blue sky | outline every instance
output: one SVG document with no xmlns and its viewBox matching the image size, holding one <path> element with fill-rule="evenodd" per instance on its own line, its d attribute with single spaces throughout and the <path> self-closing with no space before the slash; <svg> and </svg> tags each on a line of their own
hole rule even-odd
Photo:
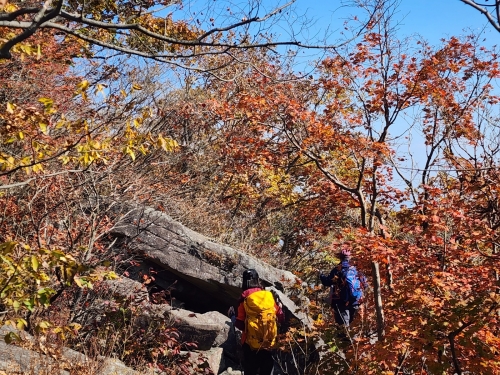
<svg viewBox="0 0 500 375">
<path fill-rule="evenodd" d="M 401 0 L 398 10 L 398 16 L 401 20 L 401 33 L 409 35 L 417 32 L 434 44 L 444 37 L 464 34 L 464 28 L 471 28 L 480 32 L 487 24 L 486 18 L 473 8 L 464 4 L 459 0 Z M 317 20 L 315 24 L 316 29 L 325 29 L 330 22 L 337 23 L 338 18 L 355 12 L 354 8 L 346 7 L 339 9 L 340 0 L 297 0 L 296 4 L 297 10 L 306 12 L 307 16 Z M 500 34 L 488 25 L 485 32 L 488 44 L 495 44 L 500 42 Z"/>
<path fill-rule="evenodd" d="M 462 34 L 464 28 L 471 27 L 477 30 L 481 30 L 487 23 L 486 18 L 474 9 L 458 0 L 401 0 L 398 10 L 402 20 L 401 31 L 408 34 L 419 33 L 430 40 L 435 39 L 437 42 L 441 37 Z M 312 17 L 318 19 L 318 26 L 322 24 L 327 24 L 331 16 L 332 12 L 339 8 L 340 1 L 336 0 L 298 0 L 296 4 L 299 9 L 304 9 Z M 493 39 L 500 40 L 500 36 L 492 27 L 488 27 L 487 36 Z M 354 10 L 346 8 L 337 10 L 337 14 L 346 14 Z"/>
</svg>

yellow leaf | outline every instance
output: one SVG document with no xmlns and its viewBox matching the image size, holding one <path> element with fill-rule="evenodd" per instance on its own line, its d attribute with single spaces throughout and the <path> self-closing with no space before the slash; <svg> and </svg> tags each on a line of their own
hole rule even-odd
<svg viewBox="0 0 500 375">
<path fill-rule="evenodd" d="M 109 271 L 109 272 L 105 274 L 105 278 L 110 280 L 117 279 L 119 278 L 117 274 L 113 271 Z"/>
<path fill-rule="evenodd" d="M 83 327 L 80 324 L 76 323 L 70 323 L 68 326 L 77 331 L 81 329 Z"/>
<path fill-rule="evenodd" d="M 134 162 L 135 160 L 135 154 L 133 150 L 131 148 L 127 147 L 126 149 L 126 153 L 131 157 Z"/>
<path fill-rule="evenodd" d="M 105 95 L 104 91 L 103 91 L 105 87 L 107 87 L 106 85 L 102 84 L 97 84 L 95 89 L 94 94 L 101 93 L 104 97 Z"/>
<path fill-rule="evenodd" d="M 133 84 L 132 87 L 134 90 L 142 90 L 142 86 L 141 86 L 138 84 Z"/>
<path fill-rule="evenodd" d="M 9 242 L 1 243 L 0 246 L 0 252 L 4 254 L 10 254 L 17 244 L 17 242 L 11 241 L 7 241 Z"/>
<path fill-rule="evenodd" d="M 40 129 L 42 132 L 42 133 L 46 135 L 47 133 L 47 124 L 46 124 L 42 122 L 40 122 L 39 125 Z"/>
<path fill-rule="evenodd" d="M 44 106 L 49 107 L 47 106 L 52 106 L 53 104 L 53 100 L 49 98 L 41 97 L 43 98 L 39 98 L 38 101 L 42 103 Z"/>
<path fill-rule="evenodd" d="M 3 10 L 8 13 L 14 12 L 14 11 L 18 9 L 14 4 L 6 4 L 5 6 L 4 4 Z"/>
<path fill-rule="evenodd" d="M 37 46 L 37 59 L 38 61 L 41 57 L 41 47 L 39 43 Z"/>
<path fill-rule="evenodd" d="M 84 80 L 80 82 L 77 86 L 79 89 L 83 91 L 88 89 L 89 85 L 89 81 L 88 80 Z"/>
<path fill-rule="evenodd" d="M 11 104 L 13 103 L 7 102 L 7 111 L 8 113 L 13 114 L 14 113 L 15 105 Z"/>
<path fill-rule="evenodd" d="M 32 267 L 35 272 L 37 271 L 39 266 L 39 262 L 37 257 L 33 255 L 31 258 L 31 261 Z"/>
<path fill-rule="evenodd" d="M 57 129 L 59 129 L 66 125 L 66 121 L 63 119 L 62 119 L 58 121 L 55 127 Z"/>
<path fill-rule="evenodd" d="M 51 326 L 49 322 L 45 321 L 43 321 L 39 323 L 38 326 L 39 327 L 43 329 L 47 329 L 48 328 Z"/>
<path fill-rule="evenodd" d="M 23 140 L 24 139 L 24 135 L 22 131 L 18 133 L 18 136 L 20 140 Z"/>
<path fill-rule="evenodd" d="M 33 172 L 38 173 L 38 172 L 42 172 L 44 169 L 42 164 L 35 164 L 33 167 Z"/>
<path fill-rule="evenodd" d="M 65 155 L 61 157 L 62 163 L 64 165 L 66 165 L 71 160 L 69 156 Z"/>
<path fill-rule="evenodd" d="M 22 51 L 27 54 L 30 55 L 31 55 L 32 50 L 30 45 L 26 44 L 21 44 L 20 47 L 21 51 Z"/>
<path fill-rule="evenodd" d="M 20 319 L 17 319 L 17 323 L 16 326 L 18 329 L 23 330 L 28 325 L 26 320 L 22 318 L 18 318 Z"/>
</svg>

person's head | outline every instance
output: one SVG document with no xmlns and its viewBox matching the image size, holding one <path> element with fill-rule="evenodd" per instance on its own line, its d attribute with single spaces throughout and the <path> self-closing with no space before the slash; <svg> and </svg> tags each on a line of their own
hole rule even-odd
<svg viewBox="0 0 500 375">
<path fill-rule="evenodd" d="M 242 289 L 245 290 L 253 288 L 260 287 L 259 275 L 255 269 L 248 269 L 243 272 L 242 283 Z"/>
<path fill-rule="evenodd" d="M 348 260 L 351 258 L 351 254 L 350 249 L 346 248 L 342 248 L 340 252 L 337 253 L 337 256 L 341 261 Z"/>
</svg>

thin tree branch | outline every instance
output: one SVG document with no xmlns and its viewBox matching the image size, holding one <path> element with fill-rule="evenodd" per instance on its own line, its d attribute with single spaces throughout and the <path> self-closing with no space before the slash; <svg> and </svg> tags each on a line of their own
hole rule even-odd
<svg viewBox="0 0 500 375">
<path fill-rule="evenodd" d="M 499 32 L 500 32 L 500 25 L 499 23 L 500 19 L 499 17 L 496 21 L 492 15 L 484 6 L 488 6 L 486 5 L 478 4 L 471 0 L 460 0 L 464 3 L 474 8 L 484 15 L 492 26 Z M 499 14 L 498 11 L 498 3 L 499 2 L 495 1 L 495 5 L 497 8 L 497 15 Z"/>
<path fill-rule="evenodd" d="M 29 23 L 29 26 L 25 28 L 25 31 L 9 40 L 0 47 L 0 58 L 5 58 L 10 59 L 12 56 L 10 50 L 17 44 L 25 40 L 31 36 L 39 29 L 41 25 L 49 20 L 54 18 L 60 13 L 63 1 L 64 0 L 59 0 L 55 8 L 49 11 L 49 8 L 52 4 L 52 0 L 46 0 L 44 4 L 34 18 L 33 22 Z M 0 24 L 1 27 L 1 21 Z"/>
<path fill-rule="evenodd" d="M 85 170 L 64 170 L 66 171 L 62 171 L 46 175 L 39 176 L 33 177 L 27 180 L 20 182 L 12 184 L 6 185 L 0 185 L 0 189 L 10 189 L 12 188 L 24 186 L 30 183 L 35 180 L 47 178 L 62 174 L 83 172 Z"/>
</svg>

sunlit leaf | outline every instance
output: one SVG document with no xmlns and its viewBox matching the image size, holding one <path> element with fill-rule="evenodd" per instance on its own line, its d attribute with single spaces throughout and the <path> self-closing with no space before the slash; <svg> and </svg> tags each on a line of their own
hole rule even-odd
<svg viewBox="0 0 500 375">
<path fill-rule="evenodd" d="M 14 112 L 15 107 L 12 103 L 8 102 L 7 103 L 7 112 L 11 114 L 15 113 Z"/>
</svg>

